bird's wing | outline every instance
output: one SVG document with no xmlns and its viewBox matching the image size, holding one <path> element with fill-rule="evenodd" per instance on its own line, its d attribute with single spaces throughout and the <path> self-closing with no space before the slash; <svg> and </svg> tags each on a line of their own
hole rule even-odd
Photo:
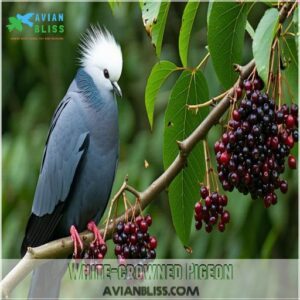
<svg viewBox="0 0 300 300">
<path fill-rule="evenodd" d="M 78 167 L 88 147 L 89 139 L 89 132 L 87 132 L 76 103 L 69 96 L 61 102 L 54 114 L 51 124 L 47 139 L 43 157 L 38 181 L 35 193 L 31 216 L 28 222 L 24 240 L 22 246 L 22 252 L 26 251 L 28 246 L 37 246 L 49 241 L 62 215 L 63 207 L 71 188 Z"/>
<path fill-rule="evenodd" d="M 24 18 L 28 20 L 35 14 L 33 13 L 28 13 L 22 16 L 24 17 Z"/>
</svg>

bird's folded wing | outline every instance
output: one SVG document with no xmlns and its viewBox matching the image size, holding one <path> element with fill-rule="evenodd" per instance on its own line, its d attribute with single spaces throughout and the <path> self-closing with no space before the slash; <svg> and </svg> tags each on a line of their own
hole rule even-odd
<svg viewBox="0 0 300 300">
<path fill-rule="evenodd" d="M 86 128 L 78 107 L 75 101 L 70 98 L 66 98 L 60 104 L 53 117 L 46 144 L 38 181 L 35 193 L 31 216 L 27 225 L 25 236 L 22 247 L 22 252 L 26 251 L 28 246 L 37 246 L 43 244 L 49 240 L 61 217 L 64 204 L 68 196 L 79 165 L 88 147 L 89 141 L 89 134 Z"/>
</svg>

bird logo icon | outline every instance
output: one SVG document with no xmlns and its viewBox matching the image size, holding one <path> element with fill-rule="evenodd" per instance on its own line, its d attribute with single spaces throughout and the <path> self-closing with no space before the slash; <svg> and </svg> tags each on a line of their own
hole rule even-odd
<svg viewBox="0 0 300 300">
<path fill-rule="evenodd" d="M 8 27 L 9 32 L 11 32 L 14 30 L 18 30 L 16 31 L 22 32 L 23 28 L 23 24 L 24 24 L 30 27 L 33 27 L 33 22 L 30 21 L 30 20 L 34 14 L 35 13 L 28 13 L 24 15 L 18 14 L 17 13 L 16 17 L 9 17 L 8 19 L 10 24 L 6 25 L 7 29 Z"/>
</svg>

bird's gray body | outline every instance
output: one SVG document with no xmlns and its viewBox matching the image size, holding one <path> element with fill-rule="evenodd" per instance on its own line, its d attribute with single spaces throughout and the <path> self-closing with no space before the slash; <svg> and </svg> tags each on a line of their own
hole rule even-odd
<svg viewBox="0 0 300 300">
<path fill-rule="evenodd" d="M 55 112 L 47 140 L 32 209 L 32 214 L 27 226 L 26 232 L 22 247 L 23 255 L 28 246 L 36 246 L 57 238 L 67 236 L 70 228 L 73 224 L 80 231 L 84 230 L 89 221 L 93 220 L 98 223 L 107 205 L 111 191 L 118 159 L 119 140 L 118 133 L 118 116 L 116 99 L 112 91 L 99 91 L 91 78 L 83 69 L 79 69 L 78 73 L 69 88 L 64 98 Z M 37 295 L 32 286 L 30 297 Z M 35 276 L 36 281 L 39 276 Z"/>
<path fill-rule="evenodd" d="M 80 144 L 82 139 L 86 138 L 88 146 L 83 156 L 79 166 L 79 172 L 74 179 L 71 190 L 68 196 L 67 206 L 61 220 L 58 225 L 56 232 L 65 234 L 68 234 L 71 225 L 76 225 L 79 231 L 83 231 L 90 220 L 93 220 L 98 223 L 106 207 L 110 194 L 113 182 L 118 156 L 118 121 L 117 104 L 113 94 L 109 92 L 104 95 L 93 95 L 94 99 L 89 99 L 89 96 L 81 92 L 83 87 L 78 86 L 76 80 L 71 86 L 67 95 L 72 98 L 72 102 L 67 105 L 65 115 L 62 116 L 61 123 L 56 125 L 63 127 L 69 120 L 70 124 L 69 128 L 70 136 L 74 135 L 72 122 L 76 122 L 76 139 L 69 138 L 70 142 L 66 141 L 66 145 L 70 146 L 74 149 Z M 59 134 L 56 139 L 60 138 Z"/>
</svg>

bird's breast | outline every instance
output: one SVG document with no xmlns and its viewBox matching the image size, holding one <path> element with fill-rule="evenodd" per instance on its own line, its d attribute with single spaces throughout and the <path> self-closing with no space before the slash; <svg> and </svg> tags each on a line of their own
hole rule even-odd
<svg viewBox="0 0 300 300">
<path fill-rule="evenodd" d="M 83 107 L 82 112 L 84 116 L 86 123 L 87 128 L 90 134 L 90 138 L 93 142 L 95 147 L 97 147 L 99 151 L 104 152 L 108 151 L 119 143 L 118 113 L 117 105 L 116 101 L 111 93 L 97 97 L 97 99 L 88 99 L 81 104 Z"/>
</svg>

